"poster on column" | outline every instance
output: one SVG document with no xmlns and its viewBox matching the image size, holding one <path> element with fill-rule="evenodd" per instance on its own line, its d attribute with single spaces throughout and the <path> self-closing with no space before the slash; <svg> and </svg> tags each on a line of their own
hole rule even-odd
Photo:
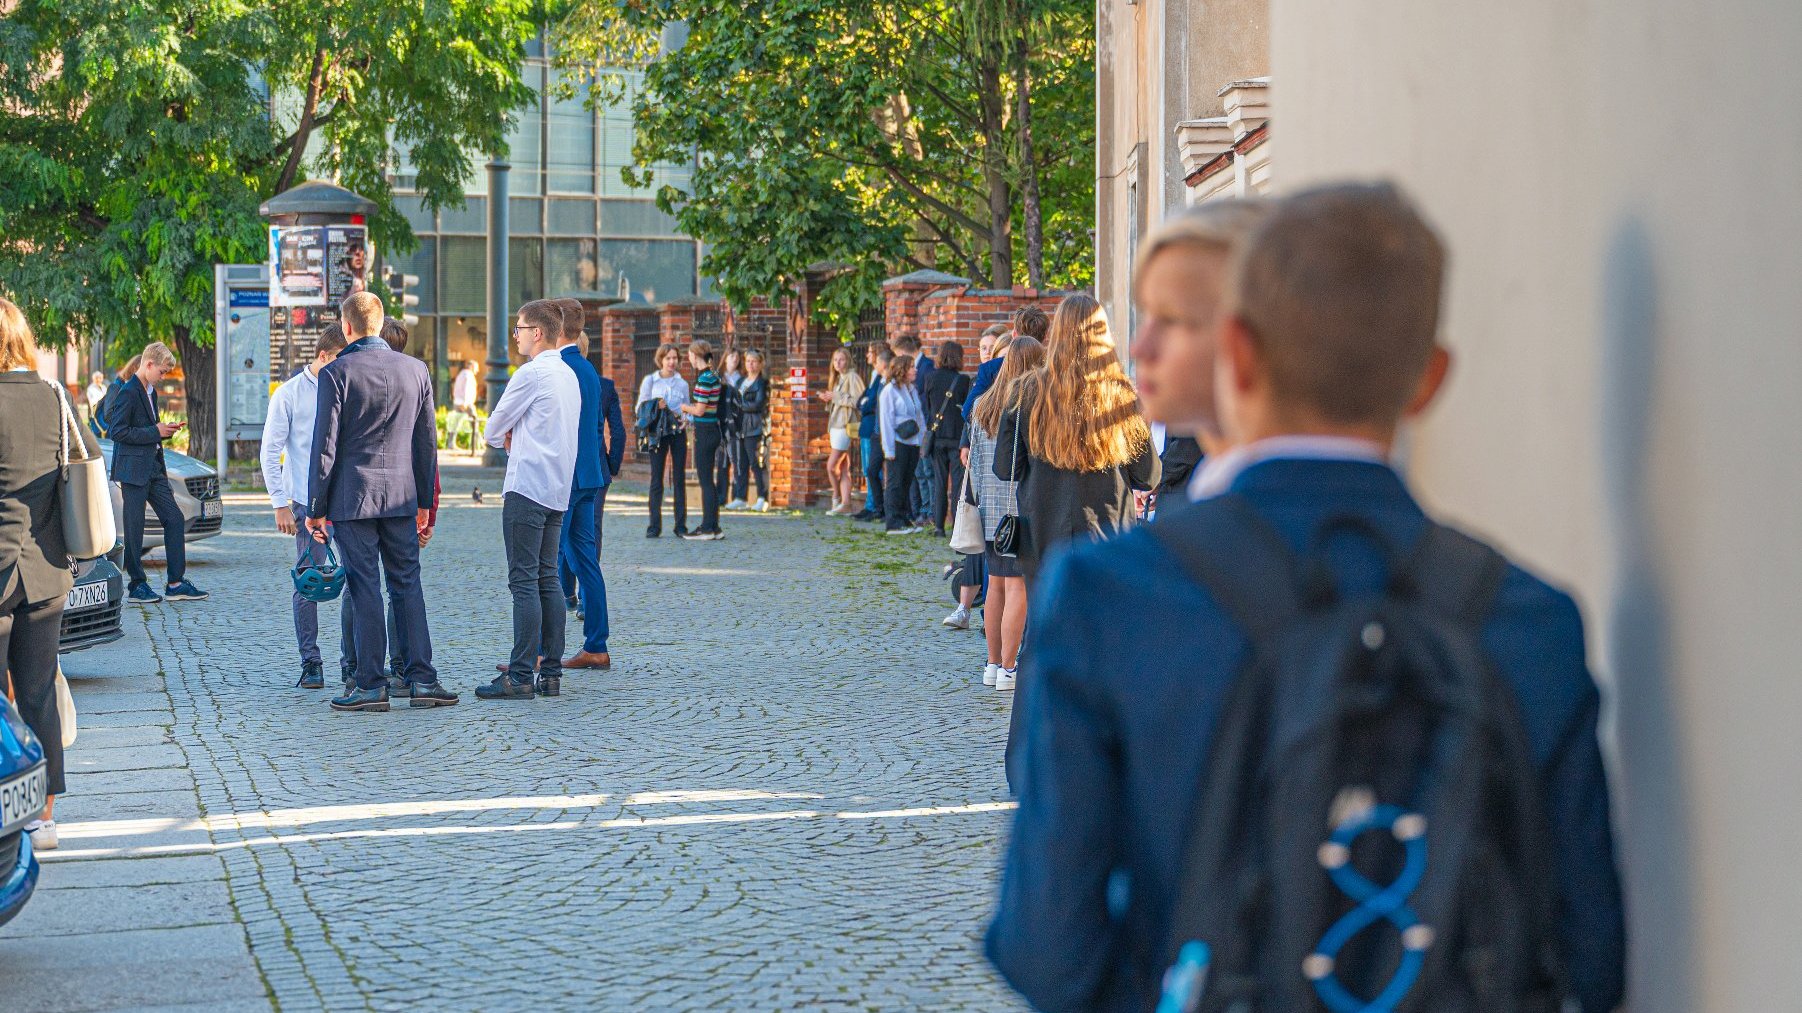
<svg viewBox="0 0 1802 1013">
<path fill-rule="evenodd" d="M 373 258 L 373 250 L 368 241 L 366 227 L 359 225 L 330 227 L 326 229 L 326 304 L 334 309 L 351 294 L 367 290 L 368 270 Z"/>
<path fill-rule="evenodd" d="M 269 254 L 271 269 L 270 302 L 271 306 L 321 306 L 327 303 L 326 281 L 327 229 L 317 226 L 271 226 L 269 230 Z"/>
</svg>

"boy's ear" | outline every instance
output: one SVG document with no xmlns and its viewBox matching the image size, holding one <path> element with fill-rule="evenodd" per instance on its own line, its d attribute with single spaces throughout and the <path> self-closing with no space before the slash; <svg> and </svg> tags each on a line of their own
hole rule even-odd
<svg viewBox="0 0 1802 1013">
<path fill-rule="evenodd" d="M 1251 390 L 1257 385 L 1263 366 L 1260 350 L 1250 329 L 1237 314 L 1223 315 L 1219 326 L 1216 368 L 1233 391 L 1243 394 Z"/>
<path fill-rule="evenodd" d="M 1405 418 L 1414 418 L 1423 413 L 1435 399 L 1448 376 L 1452 363 L 1451 353 L 1444 346 L 1435 345 L 1413 395 L 1404 413 Z"/>
</svg>

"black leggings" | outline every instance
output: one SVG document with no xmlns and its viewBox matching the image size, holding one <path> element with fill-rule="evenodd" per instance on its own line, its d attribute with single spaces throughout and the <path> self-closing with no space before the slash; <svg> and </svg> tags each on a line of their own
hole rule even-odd
<svg viewBox="0 0 1802 1013">
<path fill-rule="evenodd" d="M 752 435 L 739 435 L 732 438 L 733 456 L 733 500 L 747 500 L 751 479 L 754 475 L 758 498 L 767 501 L 769 490 L 767 471 L 760 454 L 763 433 Z"/>
<path fill-rule="evenodd" d="M 45 603 L 26 603 L 24 586 L 15 579 L 16 588 L 0 602 L 0 658 L 10 674 L 19 714 L 41 743 L 47 764 L 48 795 L 60 795 L 66 791 L 61 727 L 54 685 L 65 597 L 59 596 Z"/>
<path fill-rule="evenodd" d="M 686 530 L 686 471 L 688 451 L 686 432 L 678 432 L 659 442 L 651 452 L 651 474 L 649 496 L 650 531 L 661 533 L 662 526 L 662 505 L 665 482 L 665 468 L 668 463 L 670 481 L 673 486 L 675 528 L 678 533 Z"/>
<path fill-rule="evenodd" d="M 930 480 L 932 491 L 930 513 L 935 528 L 944 531 L 957 498 L 961 494 L 964 471 L 958 446 L 938 446 L 931 453 L 936 468 Z"/>
<path fill-rule="evenodd" d="M 701 501 L 702 517 L 698 532 L 714 532 L 719 530 L 718 516 L 720 503 L 720 490 L 717 485 L 716 458 L 721 445 L 721 435 L 719 423 L 699 423 L 694 425 L 695 439 L 695 461 Z"/>
<path fill-rule="evenodd" d="M 910 526 L 909 491 L 912 487 L 919 458 L 919 447 L 896 441 L 894 459 L 885 461 L 886 479 L 885 497 L 887 510 L 885 527 L 889 530 L 897 530 Z"/>
</svg>

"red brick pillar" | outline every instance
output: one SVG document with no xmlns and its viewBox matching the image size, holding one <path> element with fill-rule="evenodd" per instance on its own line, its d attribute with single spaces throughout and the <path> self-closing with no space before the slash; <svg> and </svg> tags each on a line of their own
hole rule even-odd
<svg viewBox="0 0 1802 1013">
<path fill-rule="evenodd" d="M 770 478 L 773 504 L 784 507 L 809 507 L 830 495 L 825 466 L 830 447 L 827 429 L 828 407 L 814 396 L 797 401 L 790 396 L 789 375 L 771 376 L 772 385 Z M 806 392 L 810 395 L 824 389 L 832 351 L 840 345 L 836 332 L 816 325 L 811 319 L 814 300 L 829 275 L 809 272 L 795 298 L 789 301 L 786 355 L 787 368 L 806 370 Z"/>
<path fill-rule="evenodd" d="M 655 320 L 657 309 L 646 305 L 617 305 L 601 310 L 601 358 L 604 374 L 615 382 L 624 412 L 630 417 L 636 402 L 640 378 L 637 374 L 634 344 L 636 335 L 641 328 L 641 321 Z"/>
<path fill-rule="evenodd" d="M 921 310 L 923 301 L 933 293 L 946 288 L 961 289 L 969 288 L 970 283 L 968 279 L 938 271 L 922 270 L 886 280 L 883 284 L 885 331 L 886 337 L 891 340 L 904 335 L 921 336 Z"/>
</svg>

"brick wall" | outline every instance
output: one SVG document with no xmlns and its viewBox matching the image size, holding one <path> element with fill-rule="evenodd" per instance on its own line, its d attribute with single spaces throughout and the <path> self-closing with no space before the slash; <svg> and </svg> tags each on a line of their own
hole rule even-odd
<svg viewBox="0 0 1802 1013">
<path fill-rule="evenodd" d="M 981 333 L 990 325 L 1007 322 L 1015 310 L 1025 305 L 1036 305 L 1050 317 L 1066 293 L 1059 291 L 1042 292 L 1026 288 L 1003 290 L 964 288 L 946 288 L 930 293 L 918 302 L 915 331 L 928 351 L 947 339 L 956 339 L 964 347 L 966 371 L 973 371 L 978 361 L 978 345 Z"/>
<path fill-rule="evenodd" d="M 624 411 L 630 417 L 635 405 L 640 379 L 637 372 L 633 343 L 639 330 L 658 315 L 657 308 L 646 305 L 617 305 L 600 310 L 601 358 L 603 374 L 615 381 Z"/>
<path fill-rule="evenodd" d="M 827 431 L 827 406 L 812 397 L 798 401 L 790 398 L 786 372 L 772 376 L 771 439 L 769 462 L 773 505 L 785 507 L 808 507 L 825 499 L 830 494 L 824 465 L 830 449 Z M 840 344 L 836 334 L 811 322 L 812 303 L 829 275 L 811 272 L 799 287 L 799 294 L 786 306 L 786 368 L 805 367 L 809 392 L 823 389 L 832 351 Z"/>
<path fill-rule="evenodd" d="M 949 288 L 964 289 L 970 287 L 969 279 L 936 271 L 923 270 L 889 279 L 883 284 L 886 335 L 891 339 L 905 335 L 919 335 L 920 304 L 934 292 Z"/>
</svg>

